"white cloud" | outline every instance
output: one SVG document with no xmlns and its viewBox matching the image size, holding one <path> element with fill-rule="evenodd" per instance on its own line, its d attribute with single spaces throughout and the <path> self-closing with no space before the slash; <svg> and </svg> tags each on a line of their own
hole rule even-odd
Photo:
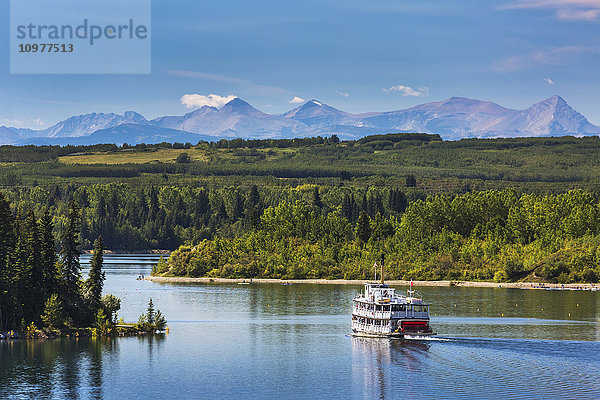
<svg viewBox="0 0 600 400">
<path fill-rule="evenodd" d="M 600 16 L 600 0 L 517 0 L 500 7 L 500 9 L 546 9 L 555 10 L 557 19 L 565 21 L 597 21 Z"/>
<path fill-rule="evenodd" d="M 576 10 L 562 9 L 557 10 L 557 15 L 558 19 L 566 21 L 596 21 L 600 15 L 600 9 Z"/>
<path fill-rule="evenodd" d="M 416 89 L 414 89 L 408 86 L 400 85 L 396 85 L 389 88 L 382 89 L 383 91 L 388 93 L 393 92 L 398 92 L 402 94 L 402 96 L 424 97 L 429 95 L 429 90 L 427 87 L 423 87 Z"/>
<path fill-rule="evenodd" d="M 212 94 L 207 95 L 193 94 L 187 94 L 181 97 L 181 103 L 188 108 L 192 108 L 206 106 L 217 107 L 217 108 L 221 107 L 238 96 L 233 95 L 223 96 Z"/>
<path fill-rule="evenodd" d="M 548 78 L 545 78 L 544 81 L 549 85 L 554 85 L 555 83 L 552 79 Z"/>
<path fill-rule="evenodd" d="M 38 125 L 41 126 L 45 125 L 44 124 L 44 121 L 38 118 L 39 119 L 34 119 L 33 122 Z"/>
<path fill-rule="evenodd" d="M 295 96 L 288 102 L 291 104 L 299 104 L 305 102 L 305 100 L 297 96 Z"/>
<path fill-rule="evenodd" d="M 350 94 L 346 92 L 337 92 L 337 94 L 343 97 L 348 98 L 350 97 Z"/>
</svg>

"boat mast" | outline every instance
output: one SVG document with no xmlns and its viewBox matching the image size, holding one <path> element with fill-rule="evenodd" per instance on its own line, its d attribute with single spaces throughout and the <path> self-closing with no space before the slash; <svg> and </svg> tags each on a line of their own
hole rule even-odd
<svg viewBox="0 0 600 400">
<path fill-rule="evenodd" d="M 382 252 L 381 256 L 381 260 L 380 264 L 381 270 L 381 283 L 383 286 L 384 282 L 384 274 L 385 270 L 384 263 L 384 255 Z"/>
</svg>

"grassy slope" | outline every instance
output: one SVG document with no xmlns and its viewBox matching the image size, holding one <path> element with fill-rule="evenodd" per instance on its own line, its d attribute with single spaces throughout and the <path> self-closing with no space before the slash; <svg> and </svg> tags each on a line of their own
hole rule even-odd
<svg viewBox="0 0 600 400">
<path fill-rule="evenodd" d="M 76 154 L 59 157 L 59 162 L 67 164 L 104 164 L 111 165 L 132 163 L 133 164 L 141 164 L 151 162 L 174 162 L 177 157 L 182 153 L 187 153 L 193 161 L 206 161 L 207 159 L 204 151 L 196 149 L 161 149 L 154 151 L 146 151 L 142 152 L 130 151 L 98 152 L 82 154 Z"/>
</svg>

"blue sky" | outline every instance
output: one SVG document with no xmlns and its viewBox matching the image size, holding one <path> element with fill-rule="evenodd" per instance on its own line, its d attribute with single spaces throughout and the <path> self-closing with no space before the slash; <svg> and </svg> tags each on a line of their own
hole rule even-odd
<svg viewBox="0 0 600 400">
<path fill-rule="evenodd" d="M 264 112 L 279 113 L 294 107 L 291 99 L 316 99 L 349 112 L 396 110 L 426 102 L 461 96 L 493 101 L 510 108 L 525 108 L 537 101 L 558 94 L 595 124 L 600 122 L 600 0 L 425 0 L 415 1 L 391 0 L 215 1 L 191 0 L 179 1 L 153 0 L 152 5 L 152 73 L 148 75 L 9 75 L 9 1 L 2 0 L 1 31 L 6 40 L 0 41 L 0 125 L 45 128 L 71 115 L 93 112 L 119 112 L 135 110 L 150 118 L 166 115 L 180 115 L 204 103 L 220 105 L 230 95 L 242 98 Z"/>
</svg>

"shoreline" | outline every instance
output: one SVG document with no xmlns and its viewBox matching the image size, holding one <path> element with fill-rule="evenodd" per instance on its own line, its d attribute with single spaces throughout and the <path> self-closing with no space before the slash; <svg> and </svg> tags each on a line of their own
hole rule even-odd
<svg viewBox="0 0 600 400">
<path fill-rule="evenodd" d="M 270 284 L 274 283 L 283 284 L 307 284 L 330 285 L 364 285 L 372 280 L 349 280 L 339 279 L 335 280 L 319 279 L 285 279 L 263 278 L 244 279 L 242 278 L 217 278 L 201 277 L 197 278 L 185 277 L 160 277 L 146 276 L 144 280 L 160 283 L 228 283 L 245 283 L 260 284 Z M 445 287 L 482 287 L 538 289 L 582 289 L 587 290 L 600 288 L 598 284 L 583 283 L 565 284 L 522 282 L 506 282 L 502 283 L 492 282 L 456 281 L 445 280 L 443 281 L 413 281 L 414 286 Z M 411 281 L 397 280 L 389 280 L 385 283 L 391 286 L 409 286 Z"/>
<path fill-rule="evenodd" d="M 173 251 L 169 250 L 162 250 L 158 249 L 150 250 L 125 251 L 117 250 L 104 249 L 103 254 L 106 255 L 161 255 L 168 256 Z M 93 254 L 93 250 L 89 249 L 85 250 L 82 250 L 82 254 L 90 255 Z"/>
</svg>

